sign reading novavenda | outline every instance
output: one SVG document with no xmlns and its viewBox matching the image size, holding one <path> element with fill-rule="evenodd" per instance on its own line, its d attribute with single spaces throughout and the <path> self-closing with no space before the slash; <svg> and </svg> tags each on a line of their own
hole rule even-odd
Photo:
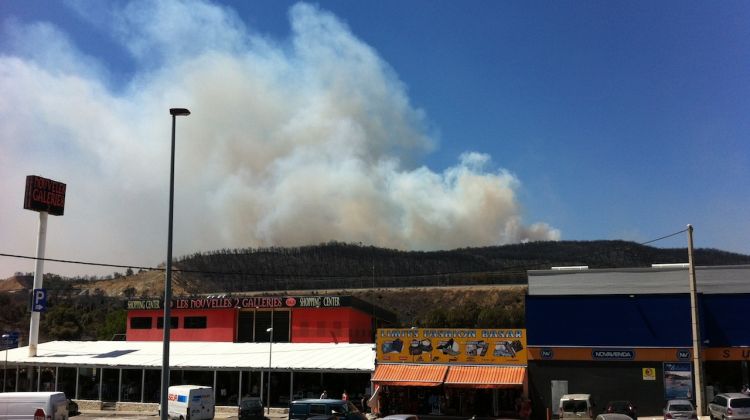
<svg viewBox="0 0 750 420">
<path fill-rule="evenodd" d="M 66 184 L 48 179 L 38 176 L 30 175 L 26 177 L 26 185 L 24 203 L 24 209 L 42 212 L 46 212 L 51 215 L 59 216 L 64 214 Z"/>
</svg>

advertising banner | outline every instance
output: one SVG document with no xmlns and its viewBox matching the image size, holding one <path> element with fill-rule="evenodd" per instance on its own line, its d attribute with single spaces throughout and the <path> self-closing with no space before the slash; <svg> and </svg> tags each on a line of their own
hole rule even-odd
<svg viewBox="0 0 750 420">
<path fill-rule="evenodd" d="M 665 399 L 691 399 L 693 396 L 693 384 L 691 363 L 664 363 L 663 373 L 664 377 Z"/>
<path fill-rule="evenodd" d="M 377 329 L 377 358 L 378 362 L 425 363 L 451 363 L 509 365 L 527 365 L 526 329 Z"/>
</svg>

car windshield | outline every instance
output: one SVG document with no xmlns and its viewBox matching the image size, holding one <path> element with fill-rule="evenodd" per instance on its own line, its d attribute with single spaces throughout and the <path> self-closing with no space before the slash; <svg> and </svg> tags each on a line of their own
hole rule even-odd
<svg viewBox="0 0 750 420">
<path fill-rule="evenodd" d="M 672 404 L 668 409 L 668 411 L 692 411 L 694 410 L 692 406 L 688 404 Z"/>
<path fill-rule="evenodd" d="M 568 412 L 585 412 L 587 409 L 587 405 L 586 401 L 582 400 L 568 400 L 563 402 L 563 411 Z"/>
<path fill-rule="evenodd" d="M 750 408 L 750 398 L 735 398 L 731 400 L 730 405 L 733 408 Z"/>
</svg>

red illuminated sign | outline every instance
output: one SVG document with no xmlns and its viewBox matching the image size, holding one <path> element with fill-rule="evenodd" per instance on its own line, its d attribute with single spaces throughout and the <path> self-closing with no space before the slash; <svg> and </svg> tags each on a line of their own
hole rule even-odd
<svg viewBox="0 0 750 420">
<path fill-rule="evenodd" d="M 24 209 L 47 213 L 58 216 L 64 214 L 66 184 L 34 175 L 30 175 L 26 177 L 26 186 L 24 204 Z"/>
</svg>

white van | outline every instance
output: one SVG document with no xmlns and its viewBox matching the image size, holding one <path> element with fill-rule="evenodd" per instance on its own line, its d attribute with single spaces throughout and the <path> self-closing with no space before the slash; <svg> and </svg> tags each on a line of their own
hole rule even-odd
<svg viewBox="0 0 750 420">
<path fill-rule="evenodd" d="M 593 420 L 594 416 L 593 409 L 595 405 L 590 394 L 566 394 L 561 397 L 559 407 L 559 419 L 574 419 L 579 420 L 588 419 Z"/>
<path fill-rule="evenodd" d="M 168 417 L 181 420 L 190 420 L 213 419 L 215 407 L 212 387 L 192 385 L 179 385 L 177 386 L 170 386 L 168 392 Z"/>
<path fill-rule="evenodd" d="M 38 409 L 42 411 L 45 420 L 68 420 L 67 399 L 63 392 L 6 392 L 0 394 L 0 419 L 4 420 L 19 419 L 34 419 Z"/>
</svg>

